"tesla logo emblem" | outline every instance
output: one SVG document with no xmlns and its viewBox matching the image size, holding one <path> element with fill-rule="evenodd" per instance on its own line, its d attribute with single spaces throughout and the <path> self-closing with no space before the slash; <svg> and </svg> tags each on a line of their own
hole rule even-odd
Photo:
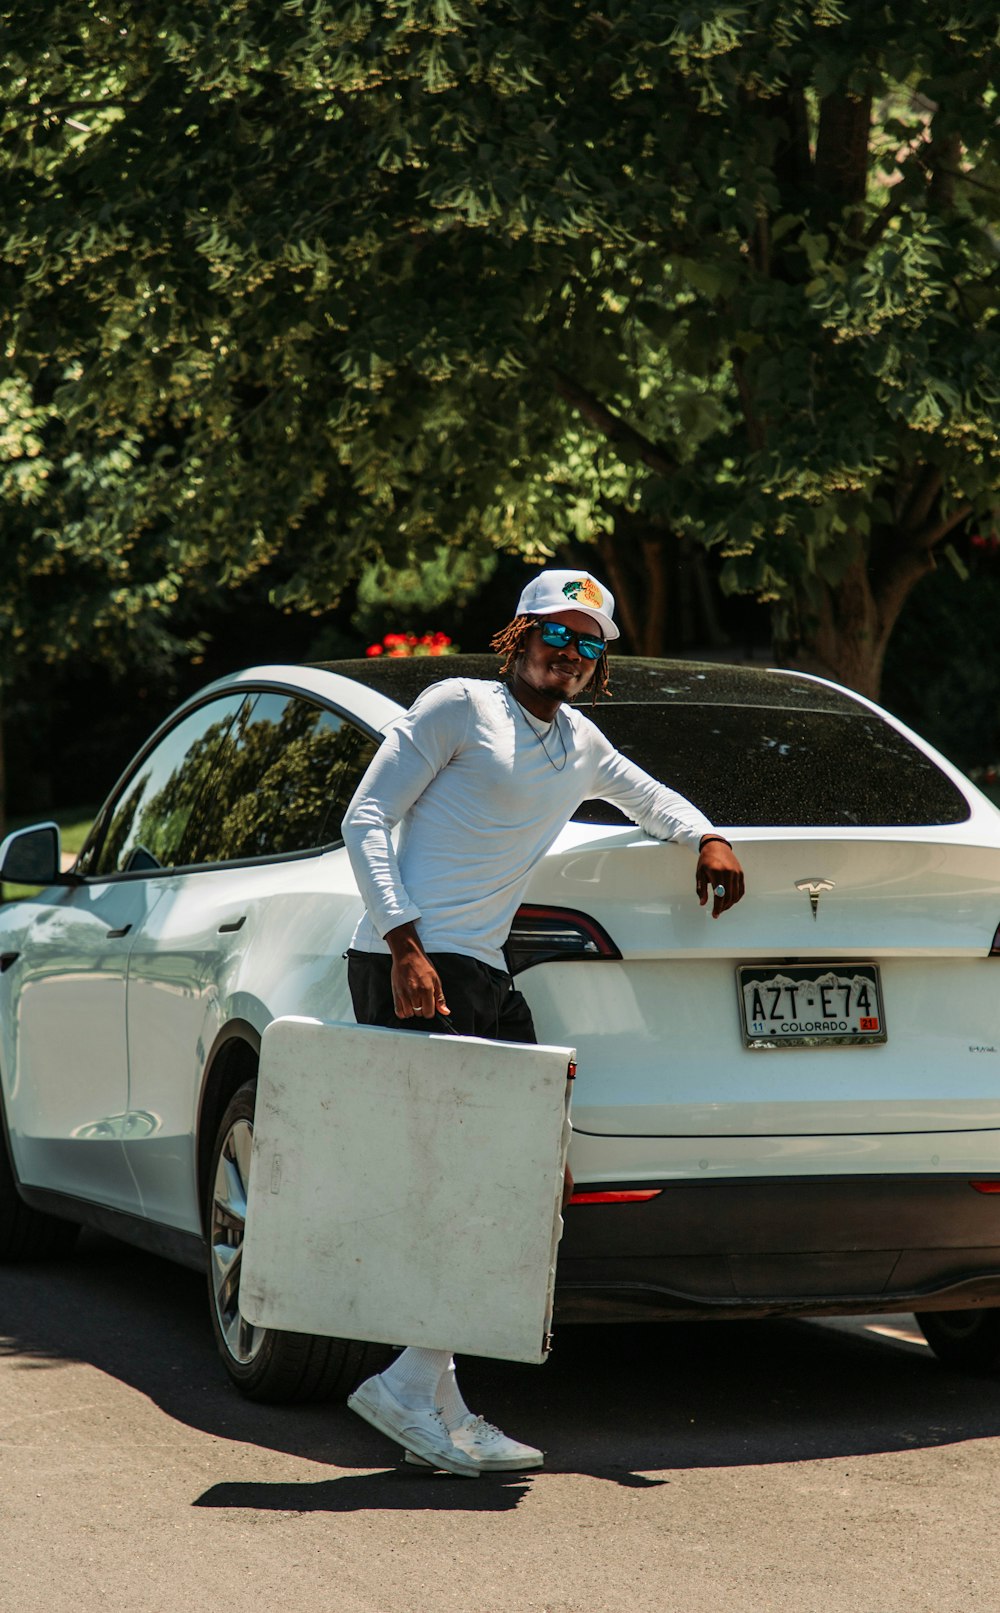
<svg viewBox="0 0 1000 1613">
<path fill-rule="evenodd" d="M 820 895 L 835 888 L 835 882 L 824 879 L 803 879 L 795 882 L 795 888 L 802 892 L 808 893 L 814 920 L 817 920 Z"/>
</svg>

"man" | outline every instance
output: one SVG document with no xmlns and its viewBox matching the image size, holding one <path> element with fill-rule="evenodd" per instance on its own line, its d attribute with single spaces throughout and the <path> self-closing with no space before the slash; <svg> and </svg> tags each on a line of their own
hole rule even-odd
<svg viewBox="0 0 1000 1613">
<path fill-rule="evenodd" d="M 654 838 L 681 841 L 697 853 L 695 889 L 703 907 L 712 895 L 714 919 L 742 899 L 744 876 L 731 847 L 697 808 L 628 761 L 571 702 L 593 685 L 595 698 L 608 687 L 607 644 L 618 638 L 612 594 L 587 572 L 543 570 L 522 592 L 515 619 L 492 642 L 504 659 L 498 680 L 448 679 L 429 687 L 392 729 L 368 769 L 347 811 L 342 832 L 366 907 L 349 952 L 349 984 L 358 1023 L 428 1031 L 443 1021 L 462 1034 L 522 1042 L 536 1041 L 528 1006 L 507 975 L 503 947 L 532 870 L 585 798 L 610 799 Z M 408 1458 L 464 1475 L 539 1467 L 543 1452 L 509 1437 L 469 1411 L 460 1394 L 450 1352 L 407 1347 L 385 1372 L 364 1382 L 347 1402 L 353 1410 L 407 1449 Z M 401 823 L 398 857 L 389 835 Z"/>
</svg>

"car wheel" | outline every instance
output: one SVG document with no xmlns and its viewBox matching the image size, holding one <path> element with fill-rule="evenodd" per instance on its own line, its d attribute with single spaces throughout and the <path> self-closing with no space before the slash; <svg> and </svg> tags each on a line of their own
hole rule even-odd
<svg viewBox="0 0 1000 1613">
<path fill-rule="evenodd" d="M 364 1375 L 379 1369 L 389 1355 L 386 1348 L 353 1341 L 253 1327 L 239 1312 L 239 1288 L 252 1143 L 256 1082 L 250 1081 L 240 1087 L 230 1102 L 220 1124 L 211 1161 L 206 1222 L 210 1244 L 209 1287 L 210 1314 L 218 1347 L 232 1382 L 249 1399 L 273 1403 L 320 1401 L 348 1393 Z"/>
<path fill-rule="evenodd" d="M 50 1258 L 69 1253 L 81 1231 L 78 1224 L 49 1215 L 31 1208 L 21 1199 L 9 1154 L 5 1126 L 0 1131 L 0 1261 L 11 1262 Z"/>
<path fill-rule="evenodd" d="M 950 1366 L 975 1371 L 986 1371 L 1000 1364 L 1000 1308 L 990 1307 L 976 1310 L 917 1313 L 916 1319 L 929 1345 L 941 1361 Z"/>
</svg>

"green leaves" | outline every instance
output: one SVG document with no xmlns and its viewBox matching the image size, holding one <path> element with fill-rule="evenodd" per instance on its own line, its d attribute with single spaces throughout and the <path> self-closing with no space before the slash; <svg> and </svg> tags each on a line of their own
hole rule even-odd
<svg viewBox="0 0 1000 1613">
<path fill-rule="evenodd" d="M 280 562 L 284 602 L 319 608 L 378 557 L 418 566 L 443 543 L 550 555 L 565 543 L 628 542 L 638 523 L 683 534 L 726 552 L 725 584 L 817 610 L 861 554 L 872 566 L 910 540 L 897 525 L 914 463 L 934 470 L 944 501 L 996 502 L 999 153 L 990 61 L 998 30 L 992 5 L 816 0 L 721 5 L 709 0 L 614 0 L 599 12 L 577 0 L 558 8 L 487 0 L 386 0 L 386 4 L 228 0 L 206 15 L 171 1 L 29 7 L 8 8 L 0 140 L 6 159 L 0 285 L 12 322 L 4 361 L 16 418 L 3 486 L 20 567 L 42 533 L 68 536 L 79 582 L 106 602 L 78 619 L 66 642 L 111 620 L 169 622 L 172 596 L 258 578 Z M 870 126 L 825 154 L 832 190 L 816 165 L 818 123 L 825 98 L 849 113 L 875 93 Z M 556 371 L 573 379 L 575 406 L 552 382 Z M 111 595 L 134 580 L 133 611 Z"/>
</svg>

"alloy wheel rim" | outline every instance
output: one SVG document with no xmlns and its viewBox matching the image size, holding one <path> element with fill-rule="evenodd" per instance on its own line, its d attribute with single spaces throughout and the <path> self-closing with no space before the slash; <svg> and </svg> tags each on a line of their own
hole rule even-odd
<svg viewBox="0 0 1000 1613">
<path fill-rule="evenodd" d="M 259 1352 L 264 1340 L 264 1330 L 253 1326 L 242 1315 L 239 1308 L 239 1292 L 247 1209 L 247 1198 L 253 1131 L 251 1122 L 242 1118 L 235 1121 L 226 1136 L 219 1156 L 212 1193 L 211 1226 L 211 1262 L 214 1302 L 221 1335 L 228 1353 L 241 1365 L 249 1365 Z"/>
</svg>

